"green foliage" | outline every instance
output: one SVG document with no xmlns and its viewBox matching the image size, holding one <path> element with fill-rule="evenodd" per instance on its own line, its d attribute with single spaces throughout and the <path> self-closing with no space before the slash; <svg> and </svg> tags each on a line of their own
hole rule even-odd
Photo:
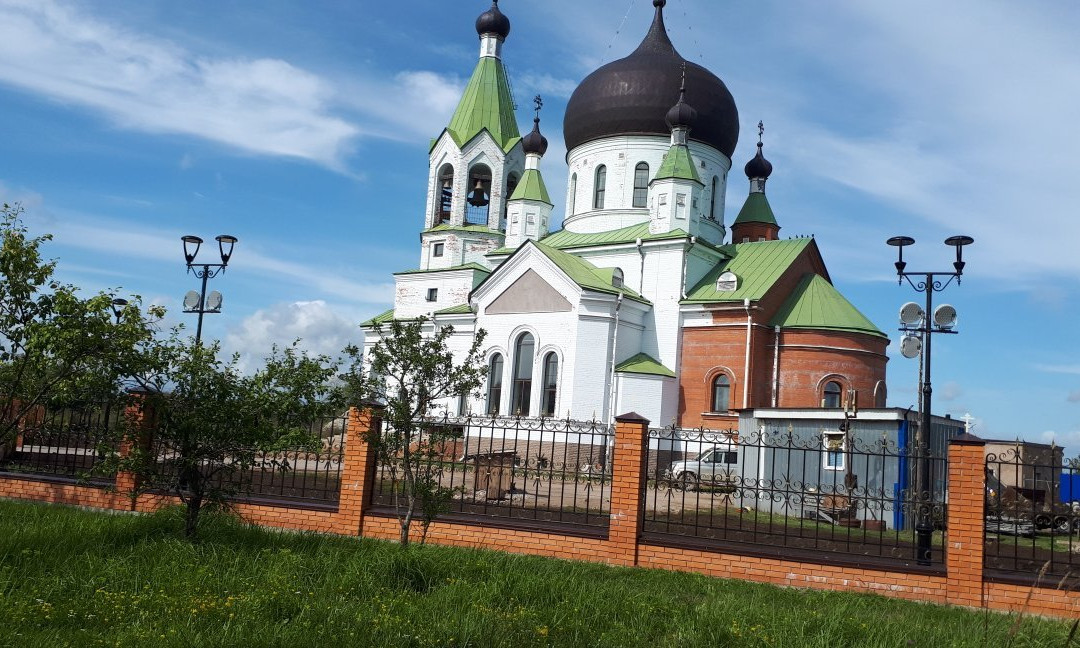
<svg viewBox="0 0 1080 648">
<path fill-rule="evenodd" d="M 1026 615 L 1013 631 L 1017 616 L 914 603 L 879 596 L 801 590 L 655 570 L 621 568 L 430 545 L 423 552 L 402 552 L 386 542 L 259 530 L 211 515 L 197 544 L 176 537 L 174 511 L 151 516 L 112 515 L 41 504 L 0 502 L 0 646 L 36 647 L 85 646 L 423 646 L 529 647 L 536 646 L 823 647 L 846 646 L 895 647 L 1066 646 L 1069 624 Z"/>
<path fill-rule="evenodd" d="M 400 487 L 393 492 L 394 505 L 399 523 L 401 546 L 408 546 L 411 523 L 418 518 L 423 530 L 421 544 L 425 539 L 430 523 L 448 508 L 455 491 L 440 484 L 442 449 L 461 435 L 460 429 L 430 420 L 433 406 L 437 401 L 474 392 L 483 384 L 486 373 L 480 349 L 487 332 L 479 330 L 461 361 L 457 362 L 448 344 L 455 332 L 452 326 L 440 326 L 423 317 L 410 321 L 392 320 L 386 332 L 380 324 L 374 329 L 379 338 L 365 359 L 355 346 L 344 350 L 351 361 L 350 370 L 340 377 L 353 406 L 373 399 L 384 406 L 383 429 L 370 432 L 367 439 L 381 464 Z"/>
<path fill-rule="evenodd" d="M 310 356 L 295 344 L 284 348 L 274 347 L 263 368 L 249 376 L 237 369 L 238 356 L 223 360 L 217 343 L 206 346 L 181 337 L 179 328 L 166 338 L 147 340 L 139 347 L 143 363 L 135 379 L 143 389 L 145 421 L 131 421 L 122 434 L 137 441 L 148 428 L 153 436 L 152 445 L 136 442 L 128 457 L 113 457 L 106 470 L 132 472 L 139 478 L 140 490 L 163 490 L 178 496 L 187 508 L 186 531 L 189 537 L 196 535 L 200 513 L 204 506 L 223 507 L 236 490 L 235 475 L 263 463 L 266 454 L 288 448 L 317 447 L 319 437 L 310 428 L 320 418 L 338 413 L 342 403 L 338 390 L 330 384 L 339 366 L 326 356 Z"/>
<path fill-rule="evenodd" d="M 4 442 L 13 437 L 21 421 L 43 407 L 74 407 L 97 403 L 117 396 L 121 391 L 121 381 L 140 362 L 135 347 L 153 336 L 164 309 L 152 306 L 144 316 L 139 297 L 131 297 L 117 320 L 112 311 L 112 295 L 102 293 L 83 298 L 76 287 L 54 279 L 55 262 L 43 260 L 41 248 L 52 238 L 48 235 L 32 237 L 21 220 L 22 208 L 5 204 L 0 209 L 0 316 L 0 456 Z"/>
</svg>

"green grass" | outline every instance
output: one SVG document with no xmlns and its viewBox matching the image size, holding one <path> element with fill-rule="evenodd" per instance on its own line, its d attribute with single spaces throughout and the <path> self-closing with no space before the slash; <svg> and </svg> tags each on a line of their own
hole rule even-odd
<svg viewBox="0 0 1080 648">
<path fill-rule="evenodd" d="M 621 568 L 433 546 L 402 549 L 390 543 L 256 529 L 222 518 L 209 519 L 198 544 L 182 540 L 176 512 L 147 516 L 99 513 L 49 505 L 0 501 L 0 646 L 481 646 L 679 646 L 1063 646 L 1070 628 L 1063 622 L 1027 618 L 1013 632 L 1014 616 L 967 611 L 861 595 L 803 591 L 668 572 Z"/>
</svg>

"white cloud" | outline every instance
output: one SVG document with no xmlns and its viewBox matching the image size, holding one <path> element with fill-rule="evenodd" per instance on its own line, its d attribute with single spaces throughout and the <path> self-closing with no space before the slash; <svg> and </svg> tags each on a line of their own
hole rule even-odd
<svg viewBox="0 0 1080 648">
<path fill-rule="evenodd" d="M 958 383 L 950 381 L 943 386 L 941 393 L 941 398 L 945 401 L 949 402 L 954 401 L 964 395 L 964 390 Z"/>
<path fill-rule="evenodd" d="M 546 97 L 555 97 L 568 99 L 579 83 L 573 79 L 557 78 L 549 73 L 528 73 L 515 77 L 514 85 L 520 89 L 520 94 L 525 95 L 516 97 L 521 105 L 531 105 L 531 97 L 536 94 L 540 94 Z"/>
<path fill-rule="evenodd" d="M 1048 373 L 1080 375 L 1080 365 L 1061 365 L 1037 364 L 1033 367 L 1038 371 Z"/>
<path fill-rule="evenodd" d="M 362 335 L 356 323 L 337 313 L 323 301 L 281 303 L 257 311 L 245 319 L 228 333 L 223 344 L 225 352 L 241 354 L 242 366 L 246 369 L 253 369 L 258 362 L 268 355 L 273 345 L 285 346 L 300 338 L 300 347 L 312 353 L 337 357 L 348 343 L 362 343 Z"/>
<path fill-rule="evenodd" d="M 362 132 L 359 127 L 329 112 L 335 96 L 333 86 L 321 78 L 279 59 L 215 59 L 199 56 L 172 43 L 155 39 L 104 22 L 74 7 L 51 0 L 0 0 L 0 81 L 64 102 L 94 108 L 121 127 L 154 133 L 181 133 L 216 141 L 247 152 L 300 158 L 339 168 L 353 138 Z"/>
<path fill-rule="evenodd" d="M 1070 391 L 1065 400 L 1070 403 L 1080 403 L 1080 390 Z"/>
</svg>

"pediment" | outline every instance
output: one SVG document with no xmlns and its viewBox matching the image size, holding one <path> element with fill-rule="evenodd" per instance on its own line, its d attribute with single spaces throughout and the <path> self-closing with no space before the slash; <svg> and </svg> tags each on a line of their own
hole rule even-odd
<svg viewBox="0 0 1080 648">
<path fill-rule="evenodd" d="M 500 314 L 566 312 L 573 310 L 572 304 L 557 290 L 532 269 L 528 269 L 486 307 L 484 312 L 489 315 Z"/>
</svg>

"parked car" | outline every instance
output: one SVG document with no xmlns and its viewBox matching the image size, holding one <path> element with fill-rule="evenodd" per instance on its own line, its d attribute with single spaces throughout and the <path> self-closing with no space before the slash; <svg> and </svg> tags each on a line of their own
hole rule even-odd
<svg viewBox="0 0 1080 648">
<path fill-rule="evenodd" d="M 703 486 L 708 486 L 731 490 L 735 489 L 739 473 L 739 454 L 732 444 L 722 443 L 706 449 L 695 458 L 673 462 L 669 470 L 672 480 L 686 490 L 690 490 Z"/>
</svg>

